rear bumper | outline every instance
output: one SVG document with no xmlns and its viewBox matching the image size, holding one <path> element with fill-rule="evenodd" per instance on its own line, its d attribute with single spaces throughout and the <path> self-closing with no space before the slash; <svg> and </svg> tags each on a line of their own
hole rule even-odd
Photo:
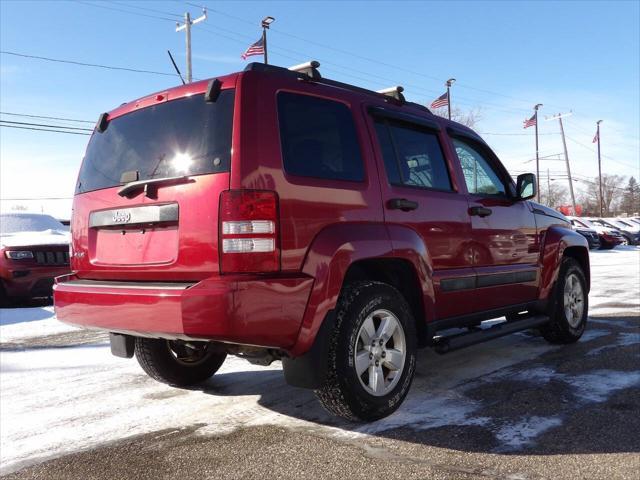
<svg viewBox="0 0 640 480">
<path fill-rule="evenodd" d="M 303 275 L 271 277 L 251 276 L 217 276 L 195 283 L 114 282 L 81 280 L 72 275 L 57 278 L 54 288 L 55 309 L 57 318 L 63 322 L 81 327 L 140 336 L 175 339 L 213 340 L 225 342 L 288 349 L 296 341 L 313 282 L 312 278 Z"/>
</svg>

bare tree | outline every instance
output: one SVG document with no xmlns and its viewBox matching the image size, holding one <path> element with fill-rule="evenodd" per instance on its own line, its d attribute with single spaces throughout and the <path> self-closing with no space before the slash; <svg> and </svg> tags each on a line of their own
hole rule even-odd
<svg viewBox="0 0 640 480">
<path fill-rule="evenodd" d="M 462 124 L 470 128 L 475 128 L 478 124 L 482 118 L 481 111 L 479 107 L 474 108 L 468 111 L 464 111 L 457 107 L 452 107 L 452 120 Z M 446 107 L 433 110 L 434 114 L 448 119 L 448 111 Z"/>
<path fill-rule="evenodd" d="M 568 189 L 564 186 L 560 184 L 556 183 L 550 183 L 547 189 L 541 187 L 541 197 L 540 199 L 541 203 L 552 208 L 556 208 L 561 205 L 565 204 L 567 201 L 568 193 Z"/>
<path fill-rule="evenodd" d="M 624 190 L 621 186 L 623 184 L 625 177 L 617 175 L 602 174 L 603 206 L 603 213 L 605 217 L 614 215 L 620 208 L 620 204 Z M 584 210 L 590 215 L 600 215 L 600 200 L 598 179 L 597 177 L 592 181 L 587 182 L 587 188 L 582 196 L 580 200 Z"/>
</svg>

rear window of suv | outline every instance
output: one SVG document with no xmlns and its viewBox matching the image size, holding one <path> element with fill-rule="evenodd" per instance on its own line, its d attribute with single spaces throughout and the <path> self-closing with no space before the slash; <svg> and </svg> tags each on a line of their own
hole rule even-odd
<svg viewBox="0 0 640 480">
<path fill-rule="evenodd" d="M 279 92 L 278 97 L 278 112 L 284 169 L 289 174 L 298 176 L 347 181 L 362 181 L 364 177 L 363 163 L 351 110 L 344 103 L 308 96 L 285 92 Z"/>
<path fill-rule="evenodd" d="M 93 133 L 80 172 L 76 189 L 77 193 L 118 186 L 124 172 L 137 172 L 138 180 L 188 175 L 196 175 L 229 171 L 231 150 L 234 96 L 233 88 L 222 91 L 215 103 L 206 103 L 203 95 L 194 95 L 141 109 L 111 120 L 106 131 Z"/>
</svg>

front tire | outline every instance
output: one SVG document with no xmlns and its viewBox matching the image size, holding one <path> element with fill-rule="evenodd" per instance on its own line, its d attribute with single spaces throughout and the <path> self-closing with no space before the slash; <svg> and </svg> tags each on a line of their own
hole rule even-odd
<svg viewBox="0 0 640 480">
<path fill-rule="evenodd" d="M 565 257 L 562 261 L 554 292 L 553 301 L 550 314 L 550 322 L 541 327 L 542 336 L 551 344 L 567 344 L 576 342 L 582 335 L 586 327 L 588 312 L 588 295 L 585 275 L 579 263 L 573 258 Z"/>
<path fill-rule="evenodd" d="M 135 342 L 135 356 L 143 370 L 152 378 L 160 382 L 175 386 L 189 386 L 205 381 L 216 373 L 223 363 L 226 357 L 226 352 L 219 351 L 214 344 L 203 342 L 185 342 L 136 337 Z"/>
<path fill-rule="evenodd" d="M 358 282 L 344 288 L 336 308 L 336 324 L 330 340 L 327 377 L 323 385 L 315 393 L 325 409 L 332 413 L 353 421 L 373 421 L 389 415 L 397 409 L 407 395 L 415 373 L 416 357 L 415 323 L 408 304 L 400 292 L 391 286 L 380 282 Z"/>
</svg>

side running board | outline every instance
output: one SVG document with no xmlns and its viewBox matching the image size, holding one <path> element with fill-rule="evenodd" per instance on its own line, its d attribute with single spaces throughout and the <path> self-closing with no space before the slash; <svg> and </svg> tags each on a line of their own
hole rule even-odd
<svg viewBox="0 0 640 480">
<path fill-rule="evenodd" d="M 434 338 L 434 348 L 437 353 L 442 354 L 511 334 L 516 332 L 541 326 L 549 321 L 549 317 L 541 315 L 503 323 L 497 325 L 486 329 L 476 329 L 469 332 L 447 336 L 438 337 Z"/>
</svg>

